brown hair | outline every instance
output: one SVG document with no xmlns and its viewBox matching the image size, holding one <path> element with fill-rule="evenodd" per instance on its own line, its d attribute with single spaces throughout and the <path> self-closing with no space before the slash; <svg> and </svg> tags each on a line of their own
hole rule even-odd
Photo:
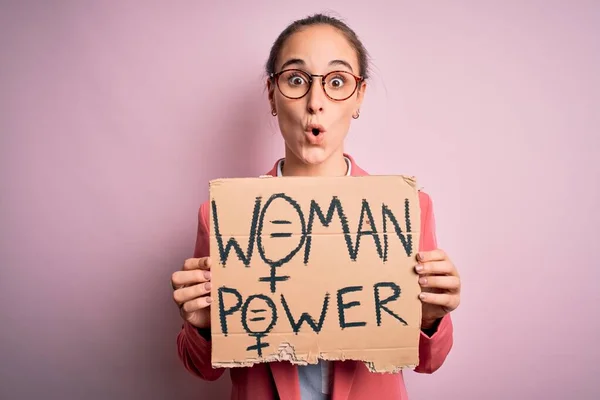
<svg viewBox="0 0 600 400">
<path fill-rule="evenodd" d="M 267 76 L 275 72 L 275 66 L 281 49 L 289 37 L 303 28 L 318 24 L 329 25 L 339 30 L 345 36 L 349 43 L 356 51 L 359 64 L 359 73 L 364 79 L 368 79 L 369 71 L 368 52 L 354 31 L 345 23 L 339 19 L 322 14 L 315 14 L 293 22 L 287 28 L 282 31 L 272 46 L 266 65 L 266 70 Z"/>
</svg>

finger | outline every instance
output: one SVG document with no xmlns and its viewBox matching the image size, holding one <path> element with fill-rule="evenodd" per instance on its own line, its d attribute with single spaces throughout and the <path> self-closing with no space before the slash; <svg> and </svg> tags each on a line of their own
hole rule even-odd
<svg viewBox="0 0 600 400">
<path fill-rule="evenodd" d="M 439 249 L 434 249 L 436 250 L 428 251 L 423 251 L 418 253 L 417 256 L 417 260 L 421 262 L 443 261 L 447 258 L 446 254 L 443 250 Z"/>
<path fill-rule="evenodd" d="M 449 310 L 454 310 L 458 305 L 459 300 L 459 296 L 452 294 L 443 293 L 441 294 L 435 293 L 423 292 L 418 295 L 422 302 L 443 307 Z"/>
<path fill-rule="evenodd" d="M 210 281 L 211 277 L 211 272 L 197 269 L 196 270 L 184 271 L 177 271 L 173 273 L 171 278 L 172 284 L 175 289 L 178 289 L 186 285 L 192 285 L 196 284 Z"/>
<path fill-rule="evenodd" d="M 420 275 L 428 275 L 432 274 L 445 275 L 449 275 L 458 276 L 455 266 L 451 262 L 445 261 L 438 261 L 434 262 L 429 262 L 421 263 L 415 266 L 415 271 Z"/>
<path fill-rule="evenodd" d="M 188 259 L 185 261 L 182 269 L 185 270 L 193 270 L 195 269 L 210 270 L 212 262 L 211 261 L 210 257 L 204 257 L 200 258 L 192 258 Z"/>
<path fill-rule="evenodd" d="M 212 300 L 211 296 L 204 296 L 189 301 L 184 303 L 181 308 L 183 313 L 187 314 L 192 313 L 205 308 L 211 304 Z"/>
<path fill-rule="evenodd" d="M 460 281 L 458 277 L 452 276 L 435 276 L 421 276 L 419 279 L 419 283 L 422 287 L 442 289 L 449 290 L 455 290 L 457 291 L 460 287 Z"/>
<path fill-rule="evenodd" d="M 178 289 L 173 292 L 173 297 L 174 301 L 178 304 L 182 304 L 186 302 L 191 301 L 207 294 L 210 293 L 211 287 L 211 282 L 202 283 Z"/>
</svg>

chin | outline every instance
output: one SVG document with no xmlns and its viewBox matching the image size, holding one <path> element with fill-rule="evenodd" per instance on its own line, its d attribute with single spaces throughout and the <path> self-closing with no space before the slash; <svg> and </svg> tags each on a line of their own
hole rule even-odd
<svg viewBox="0 0 600 400">
<path fill-rule="evenodd" d="M 304 148 L 300 150 L 300 158 L 303 163 L 310 165 L 318 165 L 324 162 L 332 153 L 321 147 L 312 147 L 310 148 Z"/>
</svg>

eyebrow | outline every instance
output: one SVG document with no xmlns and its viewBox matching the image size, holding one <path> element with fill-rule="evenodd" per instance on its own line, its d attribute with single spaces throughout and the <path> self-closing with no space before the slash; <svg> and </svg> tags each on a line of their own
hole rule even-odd
<svg viewBox="0 0 600 400">
<path fill-rule="evenodd" d="M 283 63 L 281 67 L 281 70 L 285 69 L 288 66 L 295 64 L 302 66 L 305 66 L 306 64 L 304 60 L 296 58 L 292 58 Z M 349 72 L 354 72 L 352 67 L 347 61 L 338 59 L 336 59 L 329 62 L 329 66 L 333 66 L 338 65 L 343 66 L 349 69 L 351 71 Z"/>
</svg>

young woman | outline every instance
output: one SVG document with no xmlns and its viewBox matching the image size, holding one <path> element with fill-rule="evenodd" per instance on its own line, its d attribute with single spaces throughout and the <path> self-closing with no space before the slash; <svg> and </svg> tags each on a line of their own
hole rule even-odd
<svg viewBox="0 0 600 400">
<path fill-rule="evenodd" d="M 353 118 L 359 118 L 368 75 L 368 59 L 366 50 L 354 32 L 338 19 L 318 14 L 293 23 L 282 32 L 273 45 L 266 65 L 268 96 L 273 117 L 277 117 L 285 143 L 285 157 L 277 161 L 268 175 L 276 176 L 322 176 L 367 175 L 344 150 L 344 141 Z M 407 395 L 402 375 L 370 373 L 361 361 L 322 362 L 316 365 L 297 367 L 288 362 L 261 363 L 248 368 L 234 368 L 230 370 L 232 382 L 232 399 L 352 399 L 406 399 Z M 421 275 L 422 329 L 419 345 L 419 364 L 415 370 L 422 373 L 432 373 L 442 365 L 452 346 L 453 330 L 449 313 L 459 305 L 460 281 L 456 268 L 444 252 L 437 249 L 432 204 L 428 195 L 420 191 L 421 217 L 421 245 L 416 272 Z M 187 370 L 205 380 L 216 380 L 225 370 L 211 368 L 210 317 L 210 271 L 208 219 L 207 202 L 200 206 L 197 238 L 194 257 L 185 261 L 183 268 L 172 275 L 173 297 L 179 307 L 184 323 L 177 340 L 179 356 Z"/>
</svg>

